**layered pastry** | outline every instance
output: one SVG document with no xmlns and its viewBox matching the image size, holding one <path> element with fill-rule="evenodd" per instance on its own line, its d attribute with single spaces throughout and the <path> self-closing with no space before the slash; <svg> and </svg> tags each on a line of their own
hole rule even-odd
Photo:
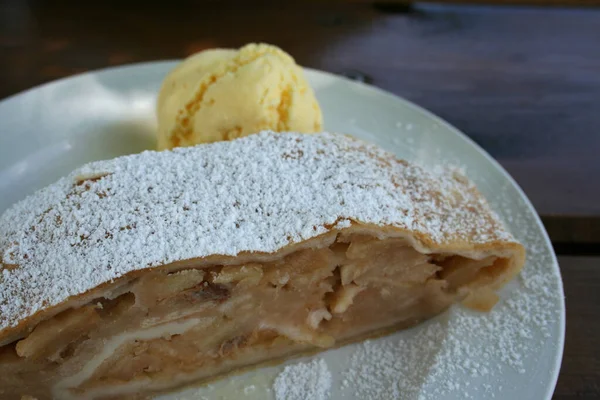
<svg viewBox="0 0 600 400">
<path fill-rule="evenodd" d="M 323 349 L 414 325 L 461 301 L 476 309 L 489 310 L 497 300 L 496 291 L 519 271 L 524 262 L 524 249 L 507 231 L 473 184 L 458 172 L 429 172 L 368 144 L 343 135 L 323 133 L 314 135 L 262 133 L 240 139 L 161 152 L 149 152 L 89 164 L 13 206 L 0 217 L 0 398 L 17 399 L 26 394 L 41 399 L 76 399 L 140 398 L 194 382 L 200 382 L 249 367 Z"/>
</svg>

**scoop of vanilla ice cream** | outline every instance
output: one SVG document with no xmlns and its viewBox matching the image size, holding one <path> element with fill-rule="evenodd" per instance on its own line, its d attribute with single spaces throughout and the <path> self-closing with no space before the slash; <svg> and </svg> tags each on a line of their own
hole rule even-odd
<svg viewBox="0 0 600 400">
<path fill-rule="evenodd" d="M 287 53 L 274 46 L 263 44 L 249 44 L 238 50 L 220 49 L 203 51 L 188 58 L 171 71 L 163 82 L 157 102 L 158 132 L 158 146 L 160 150 L 181 146 L 232 139 L 265 130 L 302 132 L 309 133 L 322 131 L 322 114 L 313 91 L 305 79 L 302 70 Z"/>
</svg>

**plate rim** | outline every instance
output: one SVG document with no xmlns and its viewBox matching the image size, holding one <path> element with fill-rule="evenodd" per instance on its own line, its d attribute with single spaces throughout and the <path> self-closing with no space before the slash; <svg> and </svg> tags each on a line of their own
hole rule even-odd
<svg viewBox="0 0 600 400">
<path fill-rule="evenodd" d="M 516 190 L 523 200 L 528 211 L 533 214 L 533 218 L 541 232 L 545 244 L 551 255 L 552 266 L 557 274 L 559 295 L 558 340 L 554 357 L 552 378 L 546 388 L 545 400 L 551 400 L 558 381 L 564 354 L 566 327 L 566 307 L 563 281 L 560 266 L 555 252 L 547 232 L 538 213 L 528 197 L 520 186 L 498 161 L 466 134 L 452 124 L 423 107 L 401 96 L 371 84 L 352 80 L 344 76 L 314 68 L 302 67 L 307 75 L 324 76 L 330 80 L 340 80 L 346 84 L 359 86 L 363 90 L 373 93 L 388 100 L 399 103 L 403 106 L 423 115 L 452 133 L 456 138 L 462 140 L 473 149 L 481 155 L 495 168 L 500 171 L 503 176 Z M 85 71 L 46 82 L 10 95 L 0 100 L 0 109 L 3 105 L 21 97 L 50 86 L 59 85 L 68 81 L 105 73 L 124 73 L 128 70 L 133 70 L 143 67 L 156 67 L 162 64 L 166 67 L 170 65 L 174 66 L 184 59 L 167 59 L 119 65 Z"/>
<path fill-rule="evenodd" d="M 532 214 L 542 234 L 545 244 L 549 250 L 554 268 L 558 276 L 559 304 L 559 329 L 558 345 L 554 360 L 552 380 L 547 387 L 545 400 L 551 400 L 557 384 L 563 360 L 566 329 L 566 307 L 563 280 L 559 263 L 551 241 L 539 214 L 526 194 L 516 181 L 496 159 L 466 134 L 439 116 L 419 105 L 403 97 L 368 83 L 352 80 L 344 76 L 312 68 L 303 67 L 305 71 L 317 75 L 324 75 L 331 79 L 340 79 L 348 84 L 355 84 L 366 90 L 390 100 L 402 103 L 405 107 L 409 108 L 426 116 L 436 123 L 451 131 L 454 135 L 463 140 L 481 155 L 505 177 L 515 188 L 525 203 L 526 207 Z"/>
</svg>

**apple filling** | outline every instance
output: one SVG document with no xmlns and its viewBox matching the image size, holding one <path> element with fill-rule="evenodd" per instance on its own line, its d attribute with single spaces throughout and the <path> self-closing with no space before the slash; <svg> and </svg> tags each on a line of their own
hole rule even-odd
<svg viewBox="0 0 600 400">
<path fill-rule="evenodd" d="M 138 397 L 222 375 L 241 368 L 341 344 L 416 324 L 441 312 L 454 302 L 465 299 L 466 304 L 482 310 L 489 309 L 497 299 L 491 290 L 477 293 L 472 289 L 492 282 L 508 268 L 507 259 L 490 256 L 481 260 L 473 260 L 458 255 L 420 254 L 401 238 L 378 239 L 366 234 L 352 233 L 307 241 L 308 245 L 284 256 L 255 257 L 242 264 L 189 262 L 168 268 L 158 268 L 119 284 L 109 297 L 95 299 L 82 307 L 66 310 L 37 325 L 27 336 L 0 349 L 0 396 L 9 399 L 30 395 L 39 398 L 107 398 Z"/>
</svg>

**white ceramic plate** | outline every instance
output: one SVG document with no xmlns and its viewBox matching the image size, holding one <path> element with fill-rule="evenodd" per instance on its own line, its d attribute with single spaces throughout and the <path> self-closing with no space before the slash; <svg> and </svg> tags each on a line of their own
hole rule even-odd
<svg viewBox="0 0 600 400">
<path fill-rule="evenodd" d="M 517 238 L 527 246 L 528 262 L 521 276 L 502 291 L 502 300 L 490 314 L 476 314 L 458 307 L 418 327 L 387 337 L 330 351 L 320 355 L 332 376 L 330 398 L 483 399 L 550 399 L 554 388 L 563 350 L 565 319 L 562 284 L 556 259 L 546 233 L 530 202 L 507 173 L 486 153 L 460 132 L 421 108 L 377 89 L 325 73 L 308 70 L 307 75 L 323 108 L 326 130 L 348 133 L 375 143 L 405 158 L 425 165 L 450 164 L 460 165 L 486 196 Z M 161 62 L 123 67 L 85 74 L 44 85 L 0 102 L 0 212 L 16 201 L 85 163 L 154 148 L 154 102 L 162 79 L 175 62 Z M 273 379 L 283 370 L 283 366 L 265 368 L 221 381 L 201 389 L 189 389 L 163 398 L 274 398 Z M 309 361 L 301 359 L 287 362 L 293 364 Z"/>
</svg>

